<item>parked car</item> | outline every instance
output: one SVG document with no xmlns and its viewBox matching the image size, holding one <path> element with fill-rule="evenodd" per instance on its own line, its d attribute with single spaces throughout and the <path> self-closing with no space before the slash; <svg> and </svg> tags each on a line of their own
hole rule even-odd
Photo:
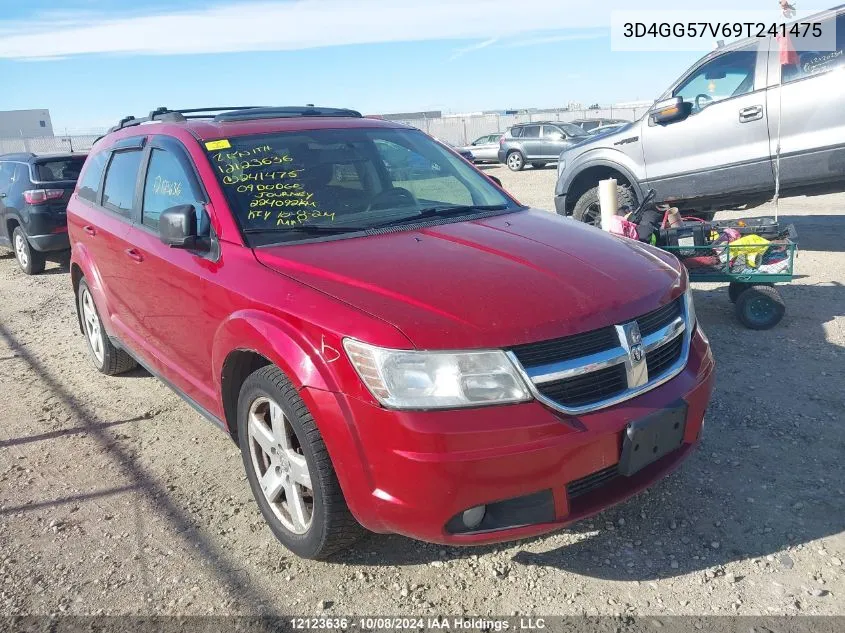
<svg viewBox="0 0 845 633">
<path fill-rule="evenodd" d="M 37 155 L 30 153 L 0 155 L 0 246 L 12 249 L 20 267 L 27 274 L 36 274 L 44 271 L 47 253 L 69 249 L 66 219 L 66 207 L 85 159 L 85 154 Z"/>
<path fill-rule="evenodd" d="M 586 132 L 591 132 L 597 128 L 612 125 L 619 125 L 629 122 L 621 120 L 605 118 L 597 118 L 593 119 L 575 119 L 570 123 L 582 128 Z"/>
<path fill-rule="evenodd" d="M 419 130 L 345 110 L 307 107 L 245 109 L 189 113 L 160 109 L 141 119 L 126 118 L 93 147 L 67 211 L 72 249 L 71 274 L 80 324 L 94 366 L 104 374 L 120 374 L 140 363 L 237 442 L 256 502 L 276 537 L 298 556 L 318 558 L 349 548 L 364 528 L 440 543 L 479 544 L 525 537 L 557 529 L 627 498 L 673 470 L 697 443 L 715 376 L 710 346 L 696 319 L 685 268 L 663 251 L 520 205 L 488 177 Z M 397 182 L 383 157 L 402 153 L 419 156 L 429 169 Z"/>
<path fill-rule="evenodd" d="M 435 137 L 435 141 L 436 140 L 457 153 L 465 159 L 470 162 L 474 162 L 475 157 L 473 153 L 470 149 L 458 147 L 447 141 L 442 140 Z"/>
<path fill-rule="evenodd" d="M 822 33 L 836 33 L 836 51 L 781 51 L 778 42 L 755 38 L 738 41 L 710 52 L 683 74 L 636 123 L 564 151 L 560 157 L 555 195 L 556 212 L 594 223 L 599 217 L 598 184 L 601 179 L 616 178 L 620 202 L 634 206 L 650 188 L 655 190 L 657 201 L 668 201 L 683 210 L 711 219 L 716 210 L 758 205 L 771 199 L 775 190 L 775 173 L 779 173 L 781 197 L 845 191 L 845 82 L 841 79 L 845 66 L 845 15 L 841 8 L 806 19 L 821 24 Z"/>
<path fill-rule="evenodd" d="M 623 127 L 629 123 L 627 122 L 620 123 L 616 123 L 598 126 L 599 127 L 595 127 L 588 131 L 588 136 L 596 136 L 603 135 L 610 132 L 617 130 Z"/>
<path fill-rule="evenodd" d="M 514 125 L 501 137 L 497 156 L 500 163 L 506 164 L 512 171 L 520 171 L 529 163 L 536 169 L 543 168 L 548 162 L 556 162 L 560 153 L 569 147 L 587 138 L 587 133 L 579 127 L 571 124 L 559 122 L 536 122 Z"/>
<path fill-rule="evenodd" d="M 460 149 L 463 151 L 469 152 L 472 156 L 475 163 L 494 163 L 498 162 L 498 158 L 499 142 L 503 135 L 501 132 L 480 137 L 467 146 Z"/>
</svg>

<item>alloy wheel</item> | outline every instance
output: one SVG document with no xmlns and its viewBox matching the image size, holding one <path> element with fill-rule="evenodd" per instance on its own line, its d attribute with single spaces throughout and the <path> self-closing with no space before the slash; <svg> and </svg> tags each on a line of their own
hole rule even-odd
<svg viewBox="0 0 845 633">
<path fill-rule="evenodd" d="M 255 474 L 267 502 L 275 515 L 286 529 L 296 534 L 305 534 L 313 522 L 314 499 L 311 475 L 299 441 L 293 428 L 279 405 L 268 397 L 259 397 L 251 404 L 248 416 L 248 431 L 250 455 Z"/>
<path fill-rule="evenodd" d="M 93 300 L 92 296 L 87 288 L 83 288 L 81 297 L 82 311 L 85 333 L 92 352 L 101 365 L 104 361 L 104 346 L 103 333 Z"/>
<path fill-rule="evenodd" d="M 512 170 L 517 171 L 521 168 L 523 164 L 523 160 L 520 154 L 516 152 L 514 152 L 507 157 L 507 163 L 508 167 Z"/>
<path fill-rule="evenodd" d="M 22 268 L 26 268 L 29 262 L 28 249 L 24 237 L 18 232 L 15 236 L 14 245 L 17 258 Z"/>
<path fill-rule="evenodd" d="M 588 206 L 583 215 L 583 221 L 587 224 L 600 228 L 601 228 L 601 209 L 599 203 L 595 202 Z"/>
</svg>

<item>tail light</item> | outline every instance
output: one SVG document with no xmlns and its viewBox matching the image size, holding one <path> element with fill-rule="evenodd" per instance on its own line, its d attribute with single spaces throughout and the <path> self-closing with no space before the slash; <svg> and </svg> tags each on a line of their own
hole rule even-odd
<svg viewBox="0 0 845 633">
<path fill-rule="evenodd" d="M 500 138 L 499 143 L 500 147 L 504 145 L 505 141 L 505 137 L 503 134 Z"/>
<path fill-rule="evenodd" d="M 51 200 L 61 199 L 64 194 L 64 190 L 60 189 L 37 189 L 35 190 L 28 190 L 23 193 L 26 203 L 32 205 L 42 204 Z"/>
</svg>

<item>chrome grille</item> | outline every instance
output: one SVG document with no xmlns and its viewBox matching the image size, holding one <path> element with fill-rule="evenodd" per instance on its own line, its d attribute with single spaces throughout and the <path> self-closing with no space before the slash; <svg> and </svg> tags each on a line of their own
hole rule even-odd
<svg viewBox="0 0 845 633">
<path fill-rule="evenodd" d="M 507 352 L 531 387 L 536 399 L 566 413 L 579 414 L 610 406 L 658 386 L 681 371 L 687 360 L 691 330 L 687 317 L 689 313 L 683 296 L 630 322 L 569 337 L 514 347 Z"/>
</svg>

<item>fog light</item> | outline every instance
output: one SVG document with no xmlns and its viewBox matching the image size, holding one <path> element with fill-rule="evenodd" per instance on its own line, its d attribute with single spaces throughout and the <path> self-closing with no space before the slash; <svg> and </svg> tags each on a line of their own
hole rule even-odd
<svg viewBox="0 0 845 633">
<path fill-rule="evenodd" d="M 462 513 L 462 520 L 465 526 L 470 529 L 473 529 L 479 526 L 483 520 L 486 512 L 486 505 L 481 505 L 468 509 Z"/>
</svg>

